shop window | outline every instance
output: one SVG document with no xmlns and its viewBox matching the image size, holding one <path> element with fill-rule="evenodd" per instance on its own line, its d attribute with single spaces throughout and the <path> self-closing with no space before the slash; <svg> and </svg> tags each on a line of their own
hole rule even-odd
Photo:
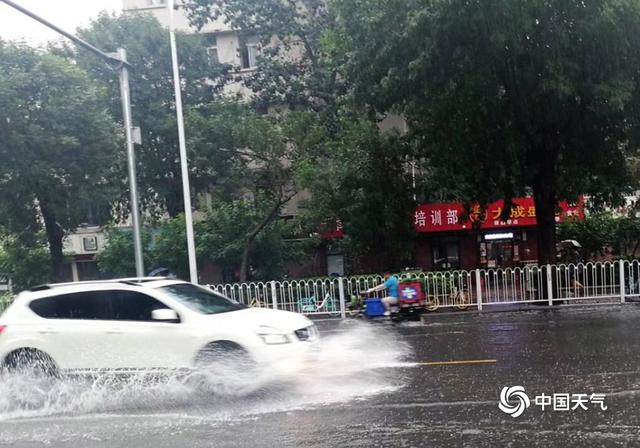
<svg viewBox="0 0 640 448">
<path fill-rule="evenodd" d="M 457 238 L 443 238 L 441 239 L 437 239 L 432 243 L 433 266 L 433 270 L 439 270 L 460 269 L 459 242 Z"/>
</svg>

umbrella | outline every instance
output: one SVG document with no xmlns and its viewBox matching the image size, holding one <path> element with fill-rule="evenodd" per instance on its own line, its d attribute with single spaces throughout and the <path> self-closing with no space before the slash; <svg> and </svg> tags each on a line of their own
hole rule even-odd
<svg viewBox="0 0 640 448">
<path fill-rule="evenodd" d="M 578 241 L 574 240 L 564 240 L 560 242 L 560 247 L 563 248 L 571 247 L 576 248 L 580 248 L 582 247 L 580 243 Z"/>
</svg>

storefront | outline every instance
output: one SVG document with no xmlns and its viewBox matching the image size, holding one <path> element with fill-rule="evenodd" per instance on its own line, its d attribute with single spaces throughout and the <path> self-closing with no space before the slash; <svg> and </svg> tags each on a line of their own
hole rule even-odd
<svg viewBox="0 0 640 448">
<path fill-rule="evenodd" d="M 505 221 L 501 220 L 504 204 L 501 200 L 488 205 L 483 214 L 479 206 L 473 206 L 467 211 L 462 203 L 425 204 L 418 206 L 414 214 L 414 226 L 419 235 L 416 247 L 416 263 L 422 268 L 428 270 L 471 269 L 482 267 L 512 267 L 528 265 L 537 263 L 537 253 L 538 237 L 535 208 L 532 198 L 514 199 L 509 219 Z M 582 198 L 577 204 L 560 203 L 560 211 L 556 217 L 558 223 L 570 217 L 584 219 L 584 207 Z"/>
</svg>

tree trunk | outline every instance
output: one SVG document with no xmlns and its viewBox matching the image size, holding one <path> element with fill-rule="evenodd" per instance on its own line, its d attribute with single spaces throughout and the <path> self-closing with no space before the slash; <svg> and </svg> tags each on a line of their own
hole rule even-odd
<svg viewBox="0 0 640 448">
<path fill-rule="evenodd" d="M 636 256 L 636 253 L 640 244 L 640 240 L 636 241 L 631 254 L 628 255 L 633 258 L 637 257 Z M 625 248 L 625 253 L 626 255 L 626 251 L 627 252 Z"/>
<path fill-rule="evenodd" d="M 254 238 L 246 239 L 243 250 L 240 270 L 239 277 L 239 282 L 246 282 L 248 277 L 248 268 L 250 251 L 254 240 Z"/>
<path fill-rule="evenodd" d="M 242 257 L 239 278 L 239 282 L 246 282 L 248 277 L 249 261 L 250 252 L 254 241 L 261 231 L 276 218 L 281 207 L 289 201 L 293 197 L 293 193 L 284 198 L 282 198 L 275 203 L 269 212 L 257 226 L 249 232 L 246 236 Z"/>
<path fill-rule="evenodd" d="M 538 178 L 533 187 L 533 194 L 536 211 L 537 227 L 539 232 L 538 245 L 538 261 L 540 266 L 547 264 L 556 262 L 556 242 L 555 238 L 556 226 L 555 218 L 557 201 L 554 174 L 554 168 L 550 162 L 542 166 Z"/>
<path fill-rule="evenodd" d="M 182 185 L 180 180 L 181 178 L 178 173 L 174 172 L 174 177 L 168 184 L 172 187 L 170 191 L 165 195 L 165 205 L 170 218 L 174 218 L 180 214 L 185 212 L 184 207 L 184 199 L 182 193 Z"/>
<path fill-rule="evenodd" d="M 64 232 L 62 228 L 56 220 L 55 214 L 46 202 L 40 201 L 40 209 L 43 216 L 49 247 L 51 263 L 51 277 L 54 282 L 61 282 L 66 280 L 64 277 L 64 267 L 63 244 Z"/>
</svg>

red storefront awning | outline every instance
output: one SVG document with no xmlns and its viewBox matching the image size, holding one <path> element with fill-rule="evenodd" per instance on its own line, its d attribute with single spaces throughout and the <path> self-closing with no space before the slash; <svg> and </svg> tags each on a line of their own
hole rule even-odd
<svg viewBox="0 0 640 448">
<path fill-rule="evenodd" d="M 466 215 L 463 203 L 439 203 L 437 204 L 423 204 L 418 206 L 414 213 L 414 227 L 417 232 L 433 232 L 470 230 L 474 228 L 474 224 L 482 218 L 480 205 L 471 206 L 467 219 L 463 221 L 462 217 Z M 478 226 L 482 229 L 497 229 L 510 227 L 537 226 L 536 213 L 533 197 L 514 199 L 509 219 L 503 222 L 500 218 L 504 207 L 504 201 L 500 200 L 488 205 L 485 214 L 485 220 Z M 584 201 L 581 196 L 577 204 L 570 204 L 565 201 L 559 203 L 560 211 L 556 216 L 556 222 L 562 222 L 569 217 L 575 217 L 579 219 L 584 219 Z"/>
</svg>

